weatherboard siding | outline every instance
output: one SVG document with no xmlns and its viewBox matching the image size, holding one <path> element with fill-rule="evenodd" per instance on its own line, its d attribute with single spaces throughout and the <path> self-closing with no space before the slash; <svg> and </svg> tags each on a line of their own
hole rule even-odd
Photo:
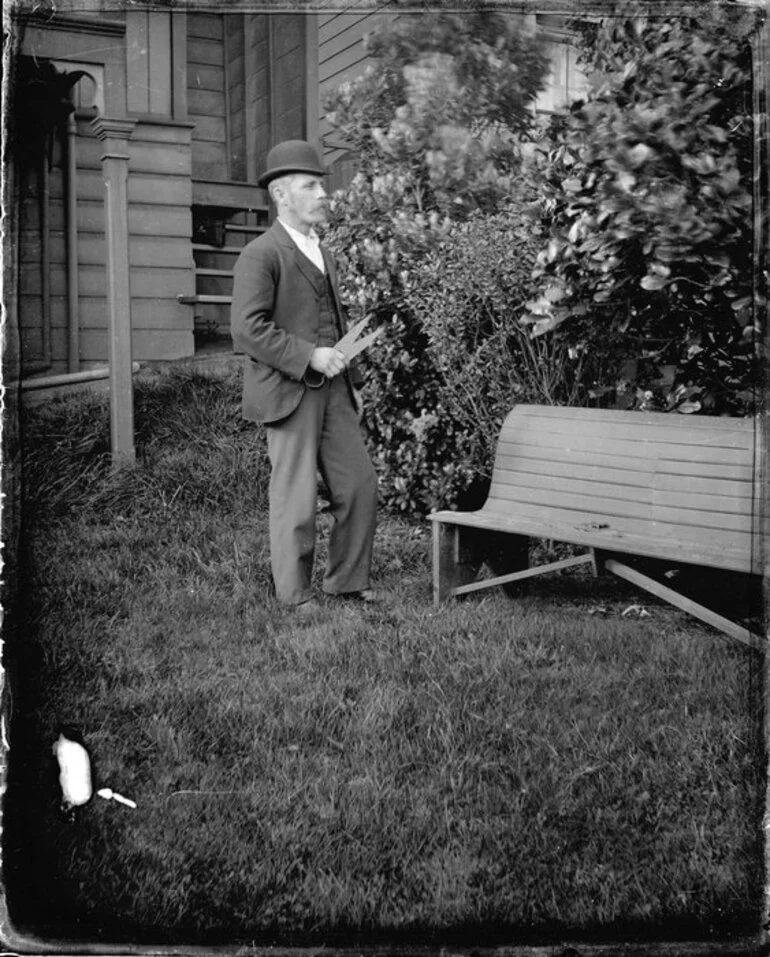
<svg viewBox="0 0 770 957">
<path fill-rule="evenodd" d="M 363 46 L 363 37 L 373 30 L 383 16 L 393 18 L 399 15 L 391 13 L 383 14 L 342 11 L 338 13 L 318 13 L 317 18 L 318 97 L 318 134 L 325 160 L 330 168 L 329 186 L 332 191 L 348 182 L 352 174 L 353 162 L 346 157 L 347 149 L 346 144 L 325 116 L 325 99 L 343 84 L 363 74 L 369 61 Z"/>
<path fill-rule="evenodd" d="M 188 118 L 195 126 L 192 136 L 192 174 L 193 178 L 224 180 L 228 178 L 226 107 L 225 87 L 226 83 L 224 23 L 223 15 L 187 12 L 187 100 Z"/>
<path fill-rule="evenodd" d="M 178 303 L 177 294 L 190 294 L 195 290 L 191 245 L 190 128 L 184 125 L 139 121 L 129 141 L 128 214 L 133 358 L 137 361 L 180 357 L 194 352 L 192 308 Z M 104 183 L 101 161 L 103 146 L 90 129 L 90 116 L 77 119 L 78 197 L 77 209 L 79 280 L 79 359 L 84 366 L 103 363 L 107 355 L 108 315 L 104 200 Z M 50 232 L 51 356 L 51 374 L 68 371 L 66 224 L 59 156 L 51 174 Z M 19 277 L 20 326 L 26 355 L 33 360 L 39 357 L 42 343 L 42 320 L 40 250 L 37 203 L 28 202 L 22 236 Z"/>
</svg>

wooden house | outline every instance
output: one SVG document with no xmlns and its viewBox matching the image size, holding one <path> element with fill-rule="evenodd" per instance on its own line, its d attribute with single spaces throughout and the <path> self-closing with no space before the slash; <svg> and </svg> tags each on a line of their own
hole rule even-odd
<svg viewBox="0 0 770 957">
<path fill-rule="evenodd" d="M 113 350 L 129 351 L 135 362 L 190 357 L 219 343 L 227 348 L 232 265 L 241 247 L 269 224 L 268 196 L 255 185 L 270 146 L 284 138 L 306 138 L 321 146 L 331 170 L 330 187 L 344 185 L 356 164 L 322 115 L 325 92 L 362 72 L 366 62 L 362 39 L 384 13 L 216 12 L 216 8 L 133 8 L 106 0 L 71 0 L 40 16 L 20 10 L 15 16 L 17 67 L 11 108 L 14 172 L 14 295 L 9 300 L 9 316 L 19 334 L 5 342 L 20 378 L 82 373 L 109 360 Z M 537 107 L 551 110 L 575 94 L 582 81 L 560 19 L 527 14 L 532 28 L 546 29 L 554 56 L 553 82 Z"/>
</svg>

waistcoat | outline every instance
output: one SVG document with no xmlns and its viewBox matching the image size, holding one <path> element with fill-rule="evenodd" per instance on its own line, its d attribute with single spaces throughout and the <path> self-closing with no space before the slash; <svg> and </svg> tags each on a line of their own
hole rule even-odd
<svg viewBox="0 0 770 957">
<path fill-rule="evenodd" d="M 336 310 L 332 294 L 330 277 L 327 272 L 322 281 L 322 292 L 319 299 L 319 317 L 318 346 L 332 346 L 340 339 Z"/>
</svg>

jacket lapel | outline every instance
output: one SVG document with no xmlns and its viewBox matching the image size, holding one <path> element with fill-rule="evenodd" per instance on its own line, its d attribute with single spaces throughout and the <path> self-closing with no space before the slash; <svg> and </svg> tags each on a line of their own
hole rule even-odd
<svg viewBox="0 0 770 957">
<path fill-rule="evenodd" d="M 295 265 L 317 293 L 322 293 L 324 277 L 308 258 L 304 255 L 280 222 L 276 220 L 272 228 L 275 232 L 276 238 L 280 244 L 291 251 Z"/>
<path fill-rule="evenodd" d="M 292 242 L 294 249 L 294 260 L 299 269 L 305 277 L 311 284 L 317 293 L 321 293 L 323 288 L 324 276 L 300 249 Z"/>
</svg>

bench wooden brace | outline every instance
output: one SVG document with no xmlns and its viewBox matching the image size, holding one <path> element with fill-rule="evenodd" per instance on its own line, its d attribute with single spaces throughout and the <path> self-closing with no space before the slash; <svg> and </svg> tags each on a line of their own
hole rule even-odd
<svg viewBox="0 0 770 957">
<path fill-rule="evenodd" d="M 494 532 L 465 526 L 433 522 L 433 594 L 436 607 L 449 596 L 457 596 L 534 577 L 538 575 L 587 563 L 591 564 L 594 576 L 598 575 L 593 549 L 586 554 L 534 567 L 528 567 L 529 537 Z M 498 541 L 505 542 L 505 564 L 514 570 L 479 581 L 474 580 L 483 562 L 488 559 Z"/>
<path fill-rule="evenodd" d="M 600 558 L 602 568 L 632 583 L 730 636 L 760 651 L 765 651 L 767 642 L 747 629 L 724 617 L 642 573 L 611 557 Z"/>
<path fill-rule="evenodd" d="M 528 542 L 527 536 L 507 535 L 512 562 L 520 566 L 515 571 L 476 581 L 476 576 L 490 549 L 495 533 L 470 527 L 433 522 L 433 594 L 435 607 L 451 596 L 459 596 L 583 564 L 590 564 L 595 577 L 602 568 L 634 584 L 739 641 L 759 650 L 766 649 L 766 641 L 741 626 L 616 559 L 591 549 L 578 556 L 533 567 L 527 567 L 526 551 Z"/>
</svg>

